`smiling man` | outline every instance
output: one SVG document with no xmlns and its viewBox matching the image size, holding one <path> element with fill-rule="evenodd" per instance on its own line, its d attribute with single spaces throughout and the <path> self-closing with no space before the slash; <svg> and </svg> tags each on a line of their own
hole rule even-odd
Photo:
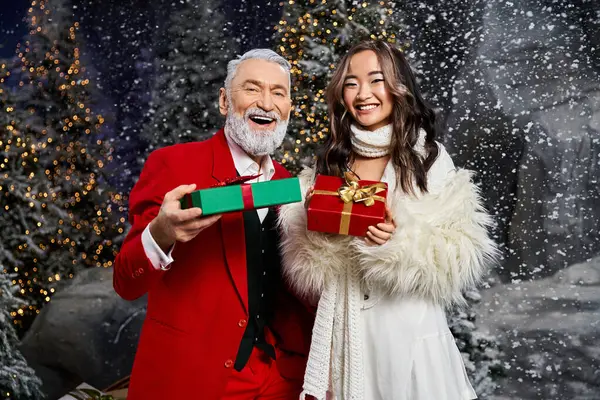
<svg viewBox="0 0 600 400">
<path fill-rule="evenodd" d="M 114 269 L 114 288 L 121 297 L 132 300 L 148 293 L 148 306 L 131 377 L 128 400 L 179 399 L 295 399 L 300 393 L 309 345 L 312 316 L 286 289 L 281 278 L 275 209 L 265 209 L 205 217 L 199 208 L 181 210 L 179 200 L 186 194 L 239 175 L 259 175 L 258 182 L 289 177 L 283 167 L 271 159 L 270 155 L 281 143 L 286 132 L 291 109 L 290 88 L 290 64 L 271 50 L 256 49 L 229 63 L 225 87 L 220 90 L 219 108 L 226 119 L 225 127 L 209 140 L 173 146 L 157 150 L 150 155 L 130 196 L 130 219 L 132 227 L 116 259 Z"/>
</svg>

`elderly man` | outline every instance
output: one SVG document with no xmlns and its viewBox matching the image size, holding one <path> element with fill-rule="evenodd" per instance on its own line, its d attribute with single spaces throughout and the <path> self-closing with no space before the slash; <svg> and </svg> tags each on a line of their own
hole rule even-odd
<svg viewBox="0 0 600 400">
<path fill-rule="evenodd" d="M 121 297 L 131 300 L 148 293 L 148 308 L 135 359 L 128 400 L 201 399 L 297 399 L 300 392 L 310 340 L 312 316 L 286 289 L 281 278 L 275 208 L 204 217 L 200 208 L 181 210 L 179 200 L 186 194 L 239 175 L 260 175 L 258 181 L 285 178 L 290 175 L 269 156 L 281 143 L 285 134 L 291 109 L 290 86 L 290 67 L 288 62 L 270 50 L 256 49 L 229 63 L 225 87 L 221 89 L 219 107 L 226 120 L 225 127 L 209 140 L 173 146 L 157 150 L 150 155 L 130 196 L 130 219 L 132 227 L 116 259 L 114 269 L 114 288 Z"/>
</svg>

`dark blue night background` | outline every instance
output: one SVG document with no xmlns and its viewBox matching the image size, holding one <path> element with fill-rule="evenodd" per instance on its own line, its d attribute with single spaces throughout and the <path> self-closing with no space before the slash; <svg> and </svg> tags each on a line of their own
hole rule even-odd
<svg viewBox="0 0 600 400">
<path fill-rule="evenodd" d="M 26 25 L 23 20 L 26 12 L 28 3 L 22 0 L 13 2 L 4 1 L 0 9 L 0 58 L 6 58 L 10 57 L 14 54 L 16 44 L 26 32 Z"/>
</svg>

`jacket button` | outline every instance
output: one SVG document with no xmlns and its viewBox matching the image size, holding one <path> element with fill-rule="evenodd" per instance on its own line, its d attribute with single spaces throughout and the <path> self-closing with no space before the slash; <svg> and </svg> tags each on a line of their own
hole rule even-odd
<svg viewBox="0 0 600 400">
<path fill-rule="evenodd" d="M 143 268 L 139 268 L 137 272 L 138 272 L 140 276 L 141 276 L 144 272 Z"/>
<path fill-rule="evenodd" d="M 226 369 L 227 368 L 231 368 L 233 365 L 233 361 L 230 359 L 226 361 L 224 365 Z"/>
<path fill-rule="evenodd" d="M 246 326 L 247 324 L 247 320 L 243 319 L 242 319 L 238 322 L 238 326 L 242 328 Z"/>
</svg>

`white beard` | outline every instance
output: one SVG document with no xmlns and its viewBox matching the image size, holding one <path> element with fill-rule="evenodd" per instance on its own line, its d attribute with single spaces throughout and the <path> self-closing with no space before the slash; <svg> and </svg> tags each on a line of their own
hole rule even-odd
<svg viewBox="0 0 600 400">
<path fill-rule="evenodd" d="M 281 118 L 275 111 L 267 112 L 257 107 L 249 108 L 243 116 L 237 116 L 230 105 L 225 124 L 225 133 L 227 137 L 238 145 L 247 153 L 252 156 L 261 156 L 273 153 L 282 143 L 286 133 L 289 120 L 281 120 Z M 248 122 L 250 115 L 258 115 L 276 119 L 276 127 L 272 130 L 264 130 L 256 131 L 251 128 Z"/>
</svg>

